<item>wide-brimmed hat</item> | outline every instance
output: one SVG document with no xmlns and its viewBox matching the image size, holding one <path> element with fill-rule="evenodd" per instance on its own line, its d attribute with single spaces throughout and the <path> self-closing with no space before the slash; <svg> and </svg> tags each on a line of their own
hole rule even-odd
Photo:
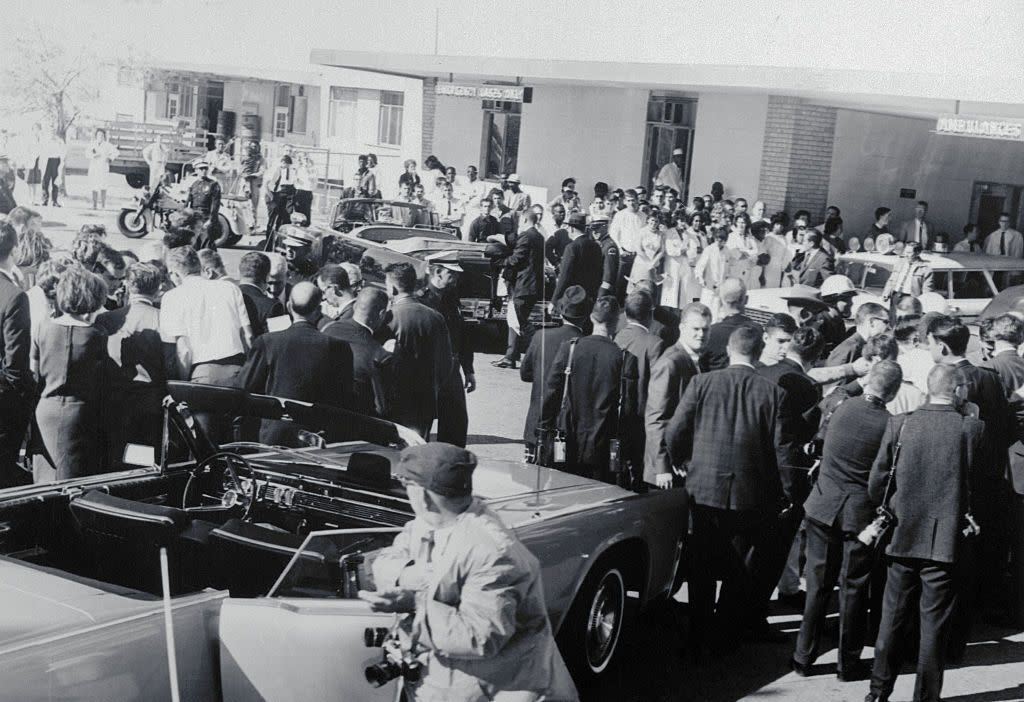
<svg viewBox="0 0 1024 702">
<path fill-rule="evenodd" d="M 566 289 L 560 301 L 560 312 L 563 317 L 569 319 L 581 320 L 589 316 L 592 309 L 592 300 L 589 299 L 584 288 L 578 285 L 573 285 Z"/>
</svg>

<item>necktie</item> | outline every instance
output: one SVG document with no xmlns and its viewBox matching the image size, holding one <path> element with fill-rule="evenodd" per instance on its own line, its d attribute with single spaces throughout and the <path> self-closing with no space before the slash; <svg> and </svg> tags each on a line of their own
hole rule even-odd
<svg viewBox="0 0 1024 702">
<path fill-rule="evenodd" d="M 286 167 L 285 174 L 285 180 L 287 183 L 290 179 L 290 169 Z"/>
<path fill-rule="evenodd" d="M 999 251 L 1000 255 L 1005 256 L 1006 254 L 1006 234 L 1005 230 L 1001 232 L 1000 241 Z"/>
<path fill-rule="evenodd" d="M 448 200 L 447 203 L 447 214 L 450 215 L 451 215 L 451 200 Z"/>
</svg>

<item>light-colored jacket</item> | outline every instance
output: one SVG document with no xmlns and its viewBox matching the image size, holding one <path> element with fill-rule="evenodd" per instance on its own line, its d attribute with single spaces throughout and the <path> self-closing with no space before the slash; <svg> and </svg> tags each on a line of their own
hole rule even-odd
<svg viewBox="0 0 1024 702">
<path fill-rule="evenodd" d="M 578 695 L 555 643 L 544 600 L 539 561 L 481 500 L 477 498 L 450 528 L 434 530 L 418 517 L 406 525 L 390 548 L 383 550 L 372 564 L 376 588 L 386 590 L 401 581 L 403 587 L 417 590 L 415 614 L 405 616 L 402 627 L 426 668 L 422 679 L 414 688 L 413 696 L 416 701 L 437 700 L 458 701 L 497 700 L 518 701 L 547 700 L 576 700 Z"/>
</svg>

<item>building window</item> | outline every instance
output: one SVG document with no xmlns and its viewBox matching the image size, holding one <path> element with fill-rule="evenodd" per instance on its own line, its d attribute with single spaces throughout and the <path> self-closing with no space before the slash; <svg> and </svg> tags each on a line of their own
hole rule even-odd
<svg viewBox="0 0 1024 702">
<path fill-rule="evenodd" d="M 289 132 L 299 134 L 305 134 L 307 122 L 307 98 L 303 96 L 292 96 L 290 99 L 290 115 Z"/>
<path fill-rule="evenodd" d="M 347 142 L 354 142 L 356 138 L 356 120 L 357 90 L 333 86 L 330 89 L 330 95 L 328 121 L 328 133 L 330 137 L 340 139 Z"/>
<path fill-rule="evenodd" d="M 129 66 L 122 66 L 118 68 L 117 79 L 118 86 L 134 86 L 137 82 L 135 71 Z"/>
<path fill-rule="evenodd" d="M 381 91 L 378 128 L 378 143 L 387 145 L 400 146 L 401 142 L 402 122 L 404 106 L 404 93 L 391 91 Z"/>
<path fill-rule="evenodd" d="M 481 103 L 484 111 L 482 152 L 484 177 L 494 179 L 498 178 L 503 174 L 515 173 L 517 169 L 518 151 L 521 123 L 521 103 L 497 102 L 488 100 Z"/>
<path fill-rule="evenodd" d="M 180 117 L 194 117 L 194 94 L 195 86 L 179 81 L 167 81 L 166 86 L 165 115 L 168 120 Z"/>
<path fill-rule="evenodd" d="M 693 99 L 669 97 L 650 96 L 647 107 L 647 118 L 643 168 L 645 186 L 650 187 L 660 168 L 670 162 L 674 148 L 681 148 L 684 152 L 684 163 L 683 174 L 684 186 L 688 188 L 689 184 L 697 101 Z M 683 201 L 687 202 L 687 193 L 679 193 Z"/>
<path fill-rule="evenodd" d="M 168 93 L 166 100 L 166 108 L 165 113 L 167 119 L 173 119 L 177 117 L 179 113 L 180 99 L 178 93 Z"/>
<path fill-rule="evenodd" d="M 273 132 L 275 138 L 282 138 L 286 136 L 289 117 L 289 110 L 285 107 L 275 107 L 274 117 Z"/>
</svg>

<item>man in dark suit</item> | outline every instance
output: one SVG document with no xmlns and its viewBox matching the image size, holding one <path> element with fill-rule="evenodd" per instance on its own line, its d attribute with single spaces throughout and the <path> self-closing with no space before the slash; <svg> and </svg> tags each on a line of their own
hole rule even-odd
<svg viewBox="0 0 1024 702">
<path fill-rule="evenodd" d="M 797 538 L 802 519 L 802 505 L 810 488 L 809 473 L 813 463 L 802 447 L 816 435 L 820 414 L 817 407 L 821 397 L 819 387 L 807 373 L 816 364 L 824 346 L 824 338 L 816 329 L 806 327 L 793 330 L 785 347 L 785 357 L 772 365 L 760 367 L 758 373 L 783 389 L 785 393 L 781 414 L 782 443 L 779 447 L 781 477 L 787 498 L 794 506 L 786 518 L 773 522 L 768 552 L 771 558 L 763 579 L 762 603 L 767 604 L 778 582 L 780 601 L 799 599 L 801 540 Z M 795 327 L 795 321 L 787 315 L 776 315 L 772 322 L 786 328 Z M 782 329 L 766 328 L 765 336 L 774 343 Z"/>
<path fill-rule="evenodd" d="M 915 412 L 890 419 L 869 478 L 868 491 L 873 504 L 883 504 L 892 472 L 896 446 L 900 447 L 892 496 L 888 503 L 895 517 L 892 538 L 886 550 L 889 561 L 881 620 L 870 686 L 869 701 L 888 700 L 898 674 L 905 626 L 913 606 L 919 609 L 920 629 L 915 700 L 940 700 L 946 643 L 957 595 L 955 584 L 964 549 L 965 510 L 970 510 L 969 485 L 982 463 L 984 422 L 956 411 L 966 394 L 967 379 L 962 370 L 953 364 L 939 363 L 928 375 L 929 402 Z"/>
<path fill-rule="evenodd" d="M 515 368 L 523 351 L 527 348 L 533 331 L 529 316 L 537 302 L 542 298 L 544 291 L 544 239 L 536 227 L 539 221 L 539 216 L 534 210 L 524 214 L 529 227 L 517 235 L 512 253 L 501 263 L 507 273 L 515 275 L 509 297 L 519 328 L 518 333 L 510 327 L 508 331 L 508 344 L 505 356 L 492 364 L 501 368 Z"/>
<path fill-rule="evenodd" d="M 524 429 L 525 452 L 530 462 L 550 463 L 550 446 L 538 446 L 538 431 L 548 372 L 563 342 L 583 336 L 592 306 L 592 300 L 588 298 L 583 288 L 577 285 L 567 289 L 560 302 L 560 311 L 564 323 L 560 326 L 538 330 L 532 339 L 520 367 L 520 376 L 522 381 L 531 383 L 531 398 Z"/>
<path fill-rule="evenodd" d="M 452 366 L 447 384 L 440 389 L 437 423 L 437 440 L 464 448 L 467 440 L 468 428 L 468 417 L 466 395 L 476 389 L 476 383 L 473 362 L 474 357 L 468 330 L 463 319 L 458 291 L 458 280 L 463 271 L 456 251 L 447 251 L 429 255 L 425 258 L 429 270 L 427 284 L 415 295 L 419 301 L 441 314 L 445 321 L 449 336 L 452 355 Z"/>
<path fill-rule="evenodd" d="M 807 598 L 791 666 L 800 676 L 806 676 L 818 655 L 826 616 L 833 589 L 838 581 L 840 604 L 838 675 L 841 680 L 861 679 L 867 671 L 860 660 L 867 632 L 868 588 L 875 558 L 873 548 L 855 538 L 873 520 L 875 504 L 867 496 L 868 479 L 891 416 L 884 406 L 894 397 L 902 381 L 902 371 L 894 361 L 880 361 L 870 372 L 864 394 L 845 401 L 835 411 L 825 432 L 819 476 L 804 504 L 807 531 L 806 568 Z"/>
<path fill-rule="evenodd" d="M 651 370 L 645 414 L 646 434 L 644 472 L 644 481 L 650 485 L 664 489 L 672 487 L 675 475 L 666 440 L 665 430 L 692 378 L 700 372 L 700 358 L 712 317 L 711 312 L 704 304 L 692 303 L 682 309 L 677 342 L 665 350 Z"/>
<path fill-rule="evenodd" d="M 322 308 L 324 314 L 320 323 L 321 329 L 331 322 L 336 320 L 351 319 L 354 313 L 354 307 L 357 291 L 354 287 L 352 279 L 344 264 L 326 264 L 317 274 L 315 282 L 323 293 L 324 301 Z"/>
<path fill-rule="evenodd" d="M 12 253 L 18 242 L 18 235 L 13 225 L 3 220 L 0 224 L 0 334 L 2 338 L 0 345 L 0 488 L 31 483 L 31 475 L 19 467 L 18 460 L 31 412 L 30 404 L 35 384 L 29 363 L 31 346 L 30 331 L 31 326 L 28 298 L 16 281 Z"/>
<path fill-rule="evenodd" d="M 285 310 L 281 302 L 269 295 L 267 291 L 267 282 L 271 266 L 270 260 L 264 253 L 252 251 L 244 255 L 239 263 L 239 288 L 242 292 L 254 338 L 267 332 L 267 319 L 284 315 Z"/>
<path fill-rule="evenodd" d="M 288 306 L 294 322 L 288 329 L 263 335 L 256 340 L 250 354 L 237 379 L 238 386 L 250 392 L 347 408 L 351 408 L 353 380 L 353 353 L 347 343 L 326 336 L 317 330 L 322 298 L 320 290 L 313 283 L 301 282 L 292 287 Z M 260 442 L 271 445 L 298 446 L 296 425 L 276 420 L 261 420 Z"/>
<path fill-rule="evenodd" d="M 644 412 L 647 405 L 648 387 L 652 369 L 665 347 L 663 339 L 649 330 L 653 320 L 653 301 L 649 292 L 635 291 L 626 297 L 625 309 L 626 324 L 615 336 L 615 343 L 623 350 L 635 357 L 637 362 L 637 372 L 636 383 L 625 383 L 622 390 L 627 393 L 627 405 L 637 408 L 638 412 L 620 418 L 621 454 L 624 461 L 628 462 L 634 483 L 642 482 L 645 450 L 645 423 Z"/>
<path fill-rule="evenodd" d="M 624 276 L 629 274 L 629 270 L 623 272 L 619 269 L 631 268 L 632 258 L 628 259 L 628 267 L 626 259 L 620 262 L 620 251 L 619 247 L 609 233 L 609 229 L 606 223 L 602 222 L 594 225 L 592 237 L 593 236 L 600 247 L 602 254 L 602 277 L 598 295 L 616 294 L 616 290 L 619 285 L 620 273 L 622 277 L 621 300 L 625 294 L 625 283 Z"/>
<path fill-rule="evenodd" d="M 709 328 L 703 355 L 705 366 L 710 370 L 719 370 L 727 367 L 730 363 L 727 351 L 727 345 L 732 333 L 737 328 L 743 326 L 753 329 L 761 333 L 760 326 L 744 314 L 747 297 L 746 285 L 739 278 L 727 278 L 721 284 L 718 291 L 721 307 L 722 319 Z"/>
<path fill-rule="evenodd" d="M 880 304 L 868 302 L 859 306 L 855 314 L 856 329 L 853 333 L 833 349 L 826 362 L 826 366 L 837 366 L 852 363 L 861 357 L 861 352 L 866 341 L 871 338 L 887 331 L 889 326 L 889 314 L 887 309 Z"/>
<path fill-rule="evenodd" d="M 1013 420 L 1013 442 L 1009 450 L 1009 471 L 1010 479 L 1008 521 L 1007 526 L 1010 539 L 1011 559 L 1014 565 L 1010 616 L 1018 626 L 1024 626 L 1024 441 L 1024 399 L 1017 391 L 1024 386 L 1024 360 L 1016 351 L 1024 341 L 1024 322 L 1013 315 L 1005 314 L 981 324 L 981 342 L 991 344 L 990 365 L 998 374 L 1007 397 Z"/>
<path fill-rule="evenodd" d="M 636 410 L 628 407 L 620 410 L 621 387 L 623 376 L 636 379 L 636 359 L 616 346 L 611 337 L 619 318 L 618 304 L 612 296 L 603 296 L 596 301 L 590 317 L 594 332 L 589 336 L 563 342 L 548 372 L 541 419 L 541 430 L 551 434 L 562 430 L 566 439 L 566 460 L 564 465 L 555 465 L 563 470 L 594 479 L 613 483 L 622 478 L 617 473 L 618 467 L 611 463 L 612 442 L 619 437 L 619 415 Z"/>
<path fill-rule="evenodd" d="M 492 203 L 490 195 L 485 195 L 480 202 L 480 210 L 478 215 L 469 224 L 466 231 L 466 239 L 471 242 L 480 243 L 487 243 L 489 237 L 499 234 L 499 224 L 497 219 L 490 214 L 490 210 Z"/>
<path fill-rule="evenodd" d="M 759 597 L 758 576 L 763 573 L 765 537 L 769 523 L 777 518 L 784 499 L 777 449 L 782 443 L 781 416 L 784 390 L 756 373 L 753 364 L 760 354 L 763 343 L 761 330 L 743 324 L 733 331 L 727 346 L 730 366 L 722 371 L 702 374 L 692 380 L 668 426 L 666 440 L 674 467 L 686 465 L 686 488 L 691 495 L 693 528 L 688 571 L 690 600 L 693 611 L 692 630 L 698 632 L 716 631 L 723 645 L 731 641 L 747 627 L 756 639 L 770 638 Z M 710 622 L 714 605 L 716 563 L 724 576 L 713 628 Z"/>
<path fill-rule="evenodd" d="M 568 230 L 565 224 L 566 212 L 564 205 L 557 202 L 550 207 L 553 223 L 552 234 L 545 240 L 545 256 L 554 268 L 558 270 L 564 252 L 570 241 Z"/>
<path fill-rule="evenodd" d="M 174 361 L 159 335 L 159 311 L 156 305 L 163 279 L 161 270 L 152 264 L 134 263 L 128 267 L 125 283 L 129 296 L 126 306 L 100 314 L 94 325 L 108 334 L 108 354 L 120 371 L 112 381 L 119 401 L 107 408 L 111 425 L 108 432 L 110 470 L 122 465 L 124 448 L 128 442 L 157 447 L 161 444 L 163 410 L 162 401 L 167 392 L 167 369 L 172 367 Z"/>
<path fill-rule="evenodd" d="M 1015 436 L 1010 408 L 999 375 L 991 369 L 974 366 L 965 358 L 971 333 L 958 318 L 942 315 L 931 318 L 927 326 L 927 347 L 935 363 L 955 366 L 966 377 L 966 400 L 978 406 L 978 417 L 984 424 L 984 440 L 981 450 L 980 471 L 970 475 L 974 513 L 981 528 L 981 533 L 965 556 L 976 563 L 966 569 L 968 576 L 958 602 L 952 635 L 951 652 L 955 658 L 962 653 L 969 637 L 971 620 L 976 604 L 994 610 L 1005 600 L 1005 591 L 1002 585 L 1008 548 L 1008 486 L 1005 479 L 1008 462 L 1008 450 Z"/>
<path fill-rule="evenodd" d="M 822 234 L 812 229 L 805 232 L 805 240 L 809 248 L 795 259 L 792 265 L 794 271 L 798 272 L 798 283 L 815 287 L 820 287 L 826 278 L 834 273 L 834 259 L 822 247 Z"/>
<path fill-rule="evenodd" d="M 386 324 L 387 335 L 395 339 L 394 359 L 396 389 L 399 388 L 391 414 L 394 421 L 413 430 L 426 439 L 438 414 L 438 402 L 453 370 L 451 342 L 444 316 L 415 299 L 414 294 L 418 279 L 416 269 L 409 263 L 394 263 L 385 268 L 385 285 L 391 301 L 390 314 Z"/>
<path fill-rule="evenodd" d="M 567 289 L 575 285 L 581 286 L 589 299 L 596 299 L 602 283 L 602 251 L 600 246 L 586 231 L 586 217 L 581 213 L 573 213 L 568 219 L 570 243 L 563 252 L 555 289 L 552 298 L 553 303 L 557 307 Z"/>
<path fill-rule="evenodd" d="M 353 411 L 369 416 L 388 418 L 395 389 L 392 374 L 392 355 L 373 337 L 381 325 L 387 312 L 388 296 L 379 288 L 365 288 L 357 295 L 352 318 L 332 321 L 322 328 L 322 334 L 347 342 L 353 352 Z"/>
</svg>

